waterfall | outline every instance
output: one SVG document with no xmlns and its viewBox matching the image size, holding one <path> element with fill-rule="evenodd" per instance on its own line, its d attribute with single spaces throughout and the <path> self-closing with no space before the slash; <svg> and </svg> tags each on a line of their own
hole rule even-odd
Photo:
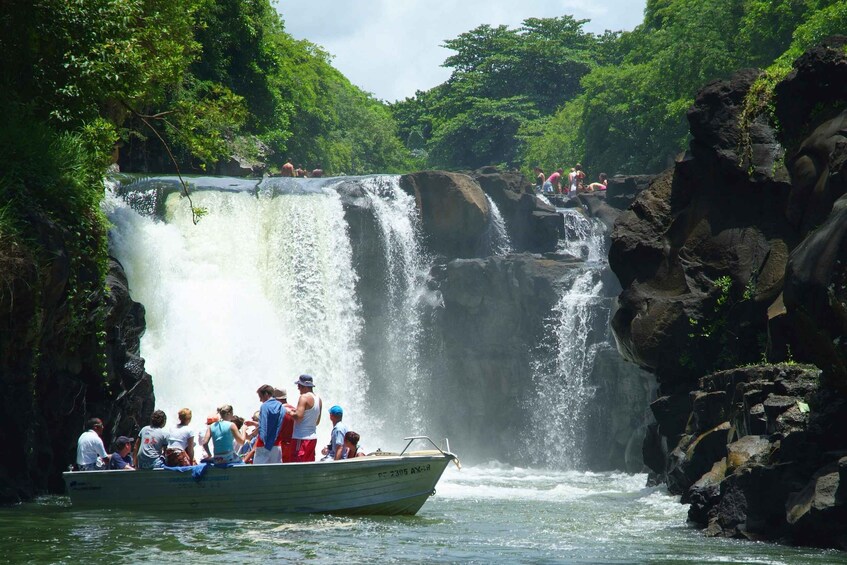
<svg viewBox="0 0 847 565">
<path fill-rule="evenodd" d="M 369 323 L 375 330 L 377 337 L 369 350 L 371 383 L 378 383 L 379 390 L 373 390 L 375 413 L 381 414 L 387 431 L 398 436 L 425 429 L 425 411 L 423 404 L 427 396 L 427 369 L 421 359 L 419 347 L 422 337 L 421 302 L 429 298 L 424 281 L 429 270 L 429 260 L 421 246 L 420 221 L 414 198 L 399 187 L 399 176 L 375 176 L 359 179 L 359 185 L 364 189 L 374 211 L 382 249 L 383 269 L 383 280 L 372 283 L 384 289 L 384 295 Z"/>
<path fill-rule="evenodd" d="M 576 208 L 558 209 L 563 216 L 565 237 L 559 240 L 558 252 L 572 255 L 592 264 L 605 262 L 607 257 L 607 250 L 605 246 L 605 240 L 604 229 L 598 221 L 587 218 L 581 209 Z"/>
<path fill-rule="evenodd" d="M 486 237 L 488 244 L 489 252 L 494 255 L 504 255 L 512 252 L 512 243 L 507 231 L 505 222 L 501 213 L 495 202 L 491 198 L 487 193 L 485 196 L 489 206 L 490 212 L 490 217 Z"/>
<path fill-rule="evenodd" d="M 532 383 L 536 393 L 527 407 L 531 423 L 529 442 L 534 448 L 524 456 L 537 463 L 568 469 L 578 468 L 582 465 L 587 407 L 594 394 L 589 381 L 597 349 L 605 339 L 610 313 L 603 305 L 601 273 L 606 266 L 602 224 L 586 217 L 578 209 L 564 209 L 563 214 L 567 237 L 561 241 L 559 251 L 584 259 L 586 264 L 572 272 L 562 286 L 561 294 L 545 326 L 545 336 L 534 355 Z"/>
<path fill-rule="evenodd" d="M 400 188 L 398 176 L 380 176 L 316 179 L 192 179 L 192 203 L 209 211 L 196 226 L 174 178 L 160 177 L 133 182 L 107 199 L 106 211 L 114 227 L 111 234 L 112 251 L 125 267 L 132 296 L 147 308 L 147 330 L 140 344 L 148 372 L 153 375 L 157 404 L 173 422 L 180 407 L 192 408 L 196 427 L 221 404 L 232 404 L 239 415 L 249 416 L 260 406 L 255 391 L 262 383 L 288 389 L 290 403 L 298 398 L 293 382 L 300 373 L 312 373 L 325 405 L 342 404 L 347 426 L 361 433 L 367 449 L 395 449 L 406 434 L 435 434 L 453 414 L 440 395 L 450 380 L 435 330 L 443 304 L 438 285 L 428 280 L 433 262 L 424 247 L 415 199 Z M 570 270 L 546 322 L 546 335 L 533 351 L 529 371 L 535 395 L 526 408 L 533 437 L 523 438 L 528 462 L 574 468 L 581 464 L 584 415 L 593 393 L 588 382 L 598 343 L 604 339 L 609 313 L 601 296 L 601 271 L 605 266 L 602 230 L 577 209 L 562 210 L 567 236 L 558 251 L 584 259 Z M 506 255 L 511 248 L 502 215 L 491 200 L 490 251 Z M 330 422 L 324 417 L 318 434 L 328 438 Z"/>
<path fill-rule="evenodd" d="M 171 417 L 183 405 L 202 410 L 200 417 L 226 402 L 235 406 L 239 414 L 249 416 L 258 406 L 255 389 L 265 383 L 291 390 L 294 377 L 300 373 L 315 373 L 319 392 L 327 399 L 360 397 L 365 386 L 358 349 L 347 347 L 362 327 L 351 276 L 349 243 L 344 233 L 343 211 L 339 200 L 325 195 L 261 198 L 245 193 L 198 192 L 193 195 L 194 204 L 208 209 L 208 215 L 196 226 L 191 223 L 190 209 L 176 193 L 167 197 L 166 224 L 139 217 L 127 218 L 128 213 L 111 215 L 117 233 L 136 243 L 131 246 L 113 245 L 128 274 L 134 297 L 147 306 L 147 331 L 141 343 L 149 372 L 154 375 L 159 406 Z"/>
</svg>

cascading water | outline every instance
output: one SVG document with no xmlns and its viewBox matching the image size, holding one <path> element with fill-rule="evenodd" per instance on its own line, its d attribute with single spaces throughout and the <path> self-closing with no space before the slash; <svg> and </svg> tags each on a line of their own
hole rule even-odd
<svg viewBox="0 0 847 565">
<path fill-rule="evenodd" d="M 364 189 L 374 211 L 380 238 L 384 266 L 381 284 L 385 291 L 379 306 L 373 309 L 382 311 L 381 322 L 374 320 L 370 324 L 381 326 L 375 346 L 370 348 L 371 362 L 371 382 L 379 381 L 380 390 L 373 390 L 373 397 L 379 400 L 378 413 L 382 414 L 386 431 L 398 437 L 412 430 L 425 430 L 423 403 L 428 395 L 424 385 L 427 371 L 421 360 L 419 346 L 422 332 L 421 315 L 421 301 L 429 298 L 425 286 L 425 278 L 429 269 L 429 260 L 421 246 L 420 223 L 414 198 L 399 187 L 399 176 L 376 176 L 359 179 L 358 183 Z"/>
<path fill-rule="evenodd" d="M 353 264 L 351 244 L 341 197 L 331 187 L 333 180 L 307 182 L 275 179 L 252 188 L 239 185 L 237 190 L 198 190 L 191 195 L 195 205 L 209 211 L 198 225 L 192 225 L 190 208 L 177 193 L 166 197 L 163 222 L 137 213 L 123 201 L 112 197 L 107 213 L 115 226 L 112 236 L 113 251 L 125 267 L 134 298 L 147 306 L 147 329 L 141 347 L 156 388 L 157 403 L 171 418 L 184 405 L 205 416 L 222 403 L 231 403 L 239 414 L 250 415 L 258 406 L 255 388 L 264 383 L 289 389 L 289 401 L 297 401 L 292 382 L 300 372 L 316 375 L 317 391 L 327 404 L 338 403 L 345 406 L 345 422 L 368 438 L 368 446 L 376 449 L 378 439 L 420 430 L 422 416 L 415 406 L 414 384 L 419 373 L 414 346 L 420 327 L 414 308 L 421 271 L 426 267 L 419 247 L 413 199 L 399 189 L 397 177 L 376 177 L 361 180 L 382 230 L 382 244 L 388 276 L 389 325 L 382 341 L 392 342 L 387 368 L 407 377 L 397 386 L 410 401 L 403 408 L 403 428 L 382 436 L 381 423 L 390 414 L 369 408 L 367 395 L 370 382 L 363 369 L 361 335 L 365 321 L 356 290 L 358 276 Z M 325 420 L 320 433 L 327 435 L 329 423 Z"/>
<path fill-rule="evenodd" d="M 524 455 L 539 464 L 569 469 L 580 468 L 583 462 L 586 408 L 594 393 L 589 381 L 597 348 L 606 336 L 602 329 L 607 327 L 610 312 L 603 306 L 601 273 L 605 265 L 605 253 L 602 226 L 599 222 L 586 218 L 578 209 L 559 210 L 563 214 L 567 237 L 560 242 L 560 251 L 582 258 L 585 262 L 581 268 L 575 269 L 562 287 L 562 293 L 545 325 L 546 335 L 537 349 L 533 365 L 533 384 L 536 393 L 529 408 L 533 451 Z M 538 445 L 538 437 L 545 438 L 543 445 Z"/>
<path fill-rule="evenodd" d="M 108 213 L 115 227 L 112 234 L 113 251 L 125 267 L 134 298 L 146 305 L 148 326 L 141 348 L 155 385 L 158 405 L 173 419 L 177 409 L 188 405 L 201 419 L 221 404 L 230 403 L 246 417 L 259 407 L 255 389 L 265 383 L 290 390 L 290 401 L 296 401 L 293 381 L 299 373 L 313 373 L 325 403 L 345 406 L 345 423 L 362 433 L 368 448 L 384 447 L 410 433 L 428 433 L 427 407 L 438 400 L 431 376 L 438 357 L 420 350 L 427 338 L 421 316 L 441 307 L 440 295 L 427 289 L 430 260 L 423 247 L 415 200 L 401 189 L 397 175 L 339 179 L 267 179 L 261 182 L 232 179 L 196 179 L 193 202 L 209 213 L 195 226 L 188 203 L 175 192 L 175 179 L 154 179 L 136 183 L 129 199 L 111 198 Z M 576 210 L 563 210 L 567 236 L 558 250 L 584 259 L 584 267 L 573 269 L 547 322 L 548 331 L 531 368 L 537 398 L 530 412 L 534 438 L 529 459 L 542 465 L 579 466 L 585 405 L 592 393 L 587 381 L 594 358 L 597 324 L 604 324 L 600 277 L 604 257 L 603 238 L 596 224 Z M 511 247 L 501 213 L 489 199 L 492 212 L 490 251 L 505 255 Z M 330 424 L 325 418 L 318 433 L 327 437 Z M 166 186 L 170 196 L 154 198 Z"/>
<path fill-rule="evenodd" d="M 581 259 L 596 268 L 604 268 L 607 255 L 604 238 L 604 228 L 598 221 L 587 218 L 581 209 L 572 208 L 558 209 L 563 216 L 565 237 L 559 240 L 558 252 L 571 255 Z"/>
<path fill-rule="evenodd" d="M 512 243 L 507 231 L 505 222 L 501 213 L 495 202 L 486 193 L 486 199 L 488 203 L 490 211 L 490 216 L 487 235 L 488 247 L 492 255 L 505 255 L 512 252 Z"/>
</svg>

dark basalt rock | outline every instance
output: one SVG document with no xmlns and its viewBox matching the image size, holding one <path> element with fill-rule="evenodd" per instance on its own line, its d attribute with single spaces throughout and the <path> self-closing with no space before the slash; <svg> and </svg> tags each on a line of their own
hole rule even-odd
<svg viewBox="0 0 847 565">
<path fill-rule="evenodd" d="M 847 59 L 844 54 L 844 48 L 847 43 L 847 37 L 841 35 L 826 39 L 821 44 L 810 49 L 794 62 L 792 72 L 776 86 L 776 115 L 779 122 L 786 131 L 793 134 L 786 137 L 787 141 L 802 140 L 802 136 L 808 133 L 808 128 L 827 119 L 839 111 L 847 97 Z"/>
<path fill-rule="evenodd" d="M 444 430 L 448 437 L 464 436 L 470 445 L 484 446 L 484 453 L 465 455 L 489 457 L 493 448 L 507 460 L 517 457 L 515 439 L 518 429 L 504 428 L 492 435 L 491 422 L 520 422 L 526 419 L 521 406 L 515 399 L 519 398 L 531 372 L 532 350 L 544 337 L 544 321 L 560 296 L 558 289 L 568 271 L 580 266 L 577 261 L 546 259 L 532 254 L 516 254 L 503 257 L 491 257 L 484 259 L 457 259 L 447 263 L 439 286 L 444 306 L 437 311 L 437 321 L 446 369 L 438 387 L 442 395 L 453 395 L 463 398 L 464 410 L 459 414 L 453 412 L 442 420 L 462 430 L 458 435 L 456 428 Z M 452 405 L 444 405 L 444 409 L 452 409 Z"/>
<path fill-rule="evenodd" d="M 400 186 L 408 193 L 415 197 L 421 218 L 422 230 L 427 240 L 428 246 L 433 252 L 453 258 L 465 258 L 477 256 L 485 246 L 485 238 L 490 218 L 489 206 L 481 187 L 470 177 L 463 174 L 441 171 L 423 171 L 401 176 Z"/>
<path fill-rule="evenodd" d="M 827 220 L 793 251 L 787 268 L 784 296 L 788 319 L 794 326 L 793 340 L 798 353 L 812 360 L 825 370 L 825 378 L 833 386 L 847 393 L 847 322 L 847 313 L 844 306 L 847 302 L 847 271 L 845 264 L 847 253 L 847 197 L 842 197 L 835 204 Z M 847 137 L 845 139 L 843 156 L 847 156 Z M 842 178 L 845 173 L 843 162 L 839 174 Z"/>
<path fill-rule="evenodd" d="M 846 38 L 828 40 L 796 60 L 793 71 L 776 88 L 772 102 L 778 124 L 775 128 L 764 113 L 751 117 L 743 113 L 747 96 L 760 71 L 742 70 L 729 80 L 713 82 L 702 89 L 688 114 L 692 137 L 689 153 L 669 171 L 657 176 L 615 223 L 609 261 L 623 288 L 612 326 L 623 355 L 657 375 L 660 397 L 652 406 L 658 425 L 649 429 L 644 446 L 645 459 L 674 492 L 683 492 L 692 503 L 691 518 L 713 535 L 789 540 L 843 547 L 847 521 L 837 497 L 841 476 L 833 465 L 847 452 L 847 260 L 847 170 L 847 69 Z M 724 450 L 699 448 L 717 426 L 727 426 Z M 777 361 L 798 359 L 818 367 L 791 364 L 743 366 L 763 357 Z M 655 455 L 664 448 L 664 461 Z"/>
<path fill-rule="evenodd" d="M 44 217 L 34 217 L 30 219 L 38 234 L 38 245 L 49 261 L 41 260 L 51 267 L 38 274 L 34 257 L 20 257 L 10 295 L 0 302 L 0 319 L 5 320 L 0 336 L 0 411 L 3 415 L 2 426 L 6 430 L 5 455 L 0 470 L 0 504 L 15 503 L 48 492 L 64 492 L 61 474 L 75 459 L 76 443 L 88 417 L 97 416 L 105 421 L 104 440 L 107 444 L 118 435 L 134 436 L 153 412 L 152 378 L 144 371 L 143 361 L 138 355 L 138 341 L 144 330 L 144 309 L 130 299 L 123 270 L 115 260 L 111 262 L 107 279 L 108 293 L 90 297 L 88 315 L 104 320 L 105 334 L 87 333 L 79 336 L 80 313 L 71 311 L 68 305 L 70 267 L 65 242 L 70 239 L 64 228 Z M 81 279 L 98 277 L 95 262 L 82 259 L 78 275 Z M 30 320 L 26 327 L 16 326 L 22 320 Z"/>
<path fill-rule="evenodd" d="M 655 177 L 655 175 L 615 175 L 607 180 L 606 203 L 611 207 L 621 211 L 628 209 L 638 194 L 647 188 L 649 184 Z"/>
<path fill-rule="evenodd" d="M 648 451 L 646 456 L 641 445 L 649 425 L 656 426 L 649 409 L 643 408 L 655 394 L 655 378 L 623 359 L 611 343 L 600 345 L 594 359 L 594 366 L 589 381 L 594 389 L 594 395 L 587 409 L 586 426 L 586 466 L 593 471 L 624 470 L 631 472 L 642 472 L 644 465 L 651 466 L 647 459 L 653 458 L 663 464 L 661 451 L 654 457 Z"/>
<path fill-rule="evenodd" d="M 536 197 L 529 183 L 522 174 L 515 172 L 501 172 L 494 169 L 488 168 L 472 173 L 472 177 L 477 181 L 482 189 L 493 201 L 501 212 L 516 252 L 533 252 L 542 253 L 554 251 L 561 235 L 562 218 L 555 208 L 546 204 Z"/>
<path fill-rule="evenodd" d="M 843 457 L 837 462 L 830 463 L 816 472 L 802 491 L 789 495 L 786 505 L 786 520 L 793 528 L 796 537 L 803 543 L 813 545 L 830 545 L 832 540 L 836 540 L 840 547 L 847 548 L 847 533 L 842 526 L 847 520 L 847 457 Z"/>
</svg>

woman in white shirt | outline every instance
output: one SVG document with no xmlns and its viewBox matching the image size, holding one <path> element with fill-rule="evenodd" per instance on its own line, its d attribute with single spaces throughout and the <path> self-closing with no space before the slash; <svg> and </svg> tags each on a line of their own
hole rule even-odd
<svg viewBox="0 0 847 565">
<path fill-rule="evenodd" d="M 189 426 L 192 416 L 191 410 L 187 408 L 183 408 L 178 413 L 180 423 L 176 427 L 172 429 L 168 438 L 168 445 L 165 453 L 167 466 L 175 467 L 190 466 L 194 464 L 194 439 L 192 430 Z"/>
</svg>

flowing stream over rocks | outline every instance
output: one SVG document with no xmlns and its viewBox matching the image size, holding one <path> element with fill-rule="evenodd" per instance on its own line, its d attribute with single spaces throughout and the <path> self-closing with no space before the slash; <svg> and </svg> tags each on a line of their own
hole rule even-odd
<svg viewBox="0 0 847 565">
<path fill-rule="evenodd" d="M 560 468 L 584 468 L 585 429 L 587 408 L 595 393 L 590 378 L 597 350 L 601 342 L 605 341 L 610 312 L 603 299 L 601 271 L 606 268 L 602 224 L 586 217 L 577 209 L 562 210 L 566 236 L 560 242 L 559 251 L 583 259 L 583 265 L 571 272 L 545 325 L 546 337 L 539 347 L 532 365 L 533 373 L 533 385 L 537 393 L 533 404 L 539 409 L 531 411 L 534 429 L 546 438 L 557 438 L 545 444 L 540 452 L 527 454 L 532 461 L 541 464 L 553 464 Z"/>
<path fill-rule="evenodd" d="M 505 221 L 496 203 L 492 200 L 490 196 L 486 195 L 486 199 L 490 208 L 491 212 L 488 228 L 488 245 L 492 255 L 504 255 L 512 252 L 512 243 L 506 228 Z"/>
</svg>

